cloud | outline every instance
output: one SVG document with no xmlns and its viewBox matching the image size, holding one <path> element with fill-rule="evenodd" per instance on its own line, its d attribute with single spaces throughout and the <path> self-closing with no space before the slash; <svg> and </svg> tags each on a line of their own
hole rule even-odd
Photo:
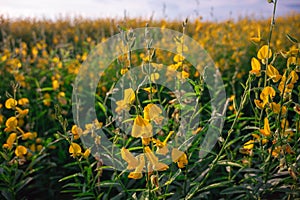
<svg viewBox="0 0 300 200">
<path fill-rule="evenodd" d="M 178 19 L 182 20 L 187 17 L 194 18 L 200 15 L 204 17 L 205 20 L 223 20 L 228 18 L 255 14 L 257 16 L 269 17 L 272 12 L 272 4 L 268 4 L 266 0 L 246 0 L 248 1 L 234 0 L 229 1 L 223 0 L 192 0 L 188 1 L 184 0 L 164 0 L 160 1 L 154 0 L 84 0 L 86 1 L 78 0 L 25 0 L 27 1 L 19 0 L 10 1 L 4 0 L 0 0 L 0 12 L 8 15 L 11 17 L 22 17 L 26 16 L 35 17 L 45 17 L 53 19 L 61 14 L 74 16 L 79 15 L 90 18 L 105 17 L 116 17 L 123 18 L 125 9 L 128 17 L 136 17 L 140 16 L 146 18 L 150 17 L 154 12 L 154 19 L 163 18 L 167 16 L 167 19 Z M 299 0 L 291 0 L 287 1 L 278 1 L 277 15 L 283 15 L 292 11 L 299 11 L 300 7 L 300 3 Z"/>
</svg>

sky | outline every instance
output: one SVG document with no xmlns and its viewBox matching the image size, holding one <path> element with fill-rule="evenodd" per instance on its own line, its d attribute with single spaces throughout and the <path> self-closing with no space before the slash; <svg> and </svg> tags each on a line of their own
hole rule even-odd
<svg viewBox="0 0 300 200">
<path fill-rule="evenodd" d="M 0 13 L 6 17 L 12 18 L 27 17 L 55 19 L 66 16 L 73 17 L 80 16 L 88 18 L 104 18 L 108 17 L 112 18 L 135 17 L 142 17 L 147 19 L 151 17 L 155 19 L 175 19 L 184 20 L 185 18 L 194 19 L 200 16 L 205 20 L 220 21 L 228 19 L 235 19 L 246 16 L 254 16 L 257 18 L 266 18 L 271 16 L 273 5 L 268 3 L 267 0 L 181 0 L 0 0 Z M 281 16 L 293 12 L 300 13 L 300 0 L 278 0 L 277 16 Z"/>
</svg>

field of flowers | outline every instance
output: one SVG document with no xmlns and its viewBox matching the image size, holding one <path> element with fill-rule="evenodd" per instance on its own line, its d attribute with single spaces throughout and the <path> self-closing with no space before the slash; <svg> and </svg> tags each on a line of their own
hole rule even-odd
<svg viewBox="0 0 300 200">
<path fill-rule="evenodd" d="M 288 16 L 262 20 L 246 18 L 237 21 L 207 22 L 198 19 L 194 21 L 157 21 L 142 19 L 107 19 L 89 20 L 81 18 L 71 19 L 63 18 L 56 21 L 27 19 L 11 20 L 0 15 L 0 194 L 0 199 L 185 199 L 300 199 L 300 87 L 299 83 L 300 61 L 300 14 L 292 14 Z M 214 111 L 210 97 L 210 86 L 192 63 L 188 62 L 187 55 L 194 50 L 186 45 L 185 35 L 197 41 L 211 58 L 223 81 L 222 88 L 215 93 L 225 92 L 222 123 L 224 124 L 211 151 L 199 159 L 199 153 L 204 147 L 200 146 L 210 132 L 207 126 Z M 100 71 L 83 69 L 97 45 L 117 34 L 121 35 L 120 44 L 123 54 L 115 58 L 102 73 L 94 94 L 83 94 L 94 98 L 94 108 L 97 112 L 97 118 L 93 120 L 88 112 L 83 116 L 75 116 L 73 111 L 88 103 L 74 98 L 74 91 L 86 92 L 80 86 L 79 74 L 92 82 Z M 171 38 L 176 49 L 176 53 L 154 48 L 152 42 L 156 39 L 149 34 L 151 27 L 158 27 L 162 30 L 173 29 L 183 34 L 179 37 Z M 136 43 L 133 29 L 145 28 L 145 49 L 131 50 Z M 173 82 L 177 89 L 172 91 L 158 82 L 164 76 L 169 77 L 161 82 Z M 193 88 L 192 92 L 185 92 L 183 85 L 187 81 Z M 133 72 L 137 66 L 143 66 L 137 74 Z M 199 120 L 191 126 L 186 120 Z M 144 84 L 135 84 L 142 77 Z M 186 131 L 182 131 L 182 125 L 189 126 Z M 107 52 L 97 52 L 99 57 Z"/>
</svg>

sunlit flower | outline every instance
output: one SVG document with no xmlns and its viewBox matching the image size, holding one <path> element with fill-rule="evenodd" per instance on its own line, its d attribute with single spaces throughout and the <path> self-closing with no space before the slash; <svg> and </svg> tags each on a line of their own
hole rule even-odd
<svg viewBox="0 0 300 200">
<path fill-rule="evenodd" d="M 262 109 L 264 107 L 262 102 L 260 100 L 256 99 L 255 98 L 254 102 L 257 108 Z"/>
<path fill-rule="evenodd" d="M 27 148 L 21 145 L 18 145 L 15 150 L 15 155 L 18 157 L 23 158 L 25 154 L 26 156 L 27 153 Z"/>
<path fill-rule="evenodd" d="M 76 156 L 81 156 L 82 152 L 82 150 L 79 144 L 75 143 L 72 142 L 69 148 L 69 152 L 73 158 L 76 158 Z"/>
<path fill-rule="evenodd" d="M 263 106 L 262 104 L 263 108 L 268 102 L 269 104 L 269 100 L 274 98 L 276 94 L 274 89 L 272 87 L 268 86 L 266 87 L 265 87 L 262 91 L 260 95 L 260 98 L 263 102 Z"/>
<path fill-rule="evenodd" d="M 267 117 L 264 119 L 264 129 L 260 129 L 260 133 L 263 135 L 267 137 L 271 135 L 270 126 L 269 125 L 269 121 Z"/>
<path fill-rule="evenodd" d="M 153 169 L 153 170 L 158 171 L 164 171 L 168 169 L 169 168 L 168 165 L 165 164 L 161 162 L 159 162 L 158 157 L 157 158 L 148 146 L 147 146 L 143 149 L 145 150 L 145 154 L 151 165 Z"/>
<path fill-rule="evenodd" d="M 53 80 L 52 82 L 52 86 L 53 90 L 57 90 L 60 86 L 59 82 L 57 81 L 59 80 Z"/>
<path fill-rule="evenodd" d="M 132 129 L 131 135 L 134 137 L 140 137 L 147 138 L 152 137 L 152 127 L 151 123 L 147 120 L 146 120 L 141 116 L 139 115 L 135 118 L 134 123 Z"/>
<path fill-rule="evenodd" d="M 256 75 L 257 77 L 261 76 L 261 71 L 260 73 L 261 69 L 261 65 L 259 61 L 260 60 L 257 60 L 254 56 L 251 60 L 251 64 L 252 70 L 251 69 L 250 73 Z"/>
<path fill-rule="evenodd" d="M 3 130 L 6 132 L 8 132 L 16 130 L 16 129 L 18 125 L 18 121 L 16 117 L 9 117 L 11 118 L 7 119 L 6 124 L 6 128 Z"/>
<path fill-rule="evenodd" d="M 156 124 L 161 124 L 161 123 L 163 119 L 162 115 L 161 117 L 162 112 L 161 108 L 155 104 L 154 104 L 151 103 L 147 105 L 144 109 L 144 119 L 150 121 L 155 121 Z"/>
<path fill-rule="evenodd" d="M 5 144 L 2 146 L 5 148 L 9 148 L 7 149 L 11 150 L 15 141 L 16 141 L 17 135 L 16 133 L 11 133 L 7 139 Z"/>
<path fill-rule="evenodd" d="M 130 89 L 125 89 L 124 92 L 124 97 L 123 99 L 116 102 L 117 106 L 115 110 L 118 113 L 122 111 L 123 110 L 127 110 L 129 109 L 131 104 L 135 101 L 135 94 L 132 88 L 128 88 Z"/>
<path fill-rule="evenodd" d="M 22 140 L 25 140 L 30 139 L 31 140 L 35 138 L 35 135 L 33 133 L 29 132 L 22 134 Z"/>
<path fill-rule="evenodd" d="M 137 179 L 143 178 L 141 177 L 143 176 L 142 172 L 145 165 L 145 160 L 144 155 L 140 155 L 136 158 L 138 159 L 138 164 L 135 168 L 135 170 L 128 175 L 128 178 Z"/>
<path fill-rule="evenodd" d="M 286 106 L 279 106 L 281 105 L 274 102 L 273 101 L 270 105 L 270 107 L 275 114 L 279 114 L 280 112 L 280 108 L 281 110 L 281 114 L 284 115 L 287 113 L 287 109 Z"/>
<path fill-rule="evenodd" d="M 172 161 L 176 163 L 177 163 L 178 167 L 180 168 L 184 168 L 186 164 L 187 165 L 188 163 L 187 156 L 184 152 L 177 149 L 178 148 L 173 148 L 172 151 Z"/>
<path fill-rule="evenodd" d="M 73 135 L 75 141 L 76 140 L 79 138 L 82 133 L 83 132 L 81 128 L 76 125 L 73 125 L 71 131 Z"/>
<path fill-rule="evenodd" d="M 174 131 L 170 131 L 169 133 L 163 142 L 162 142 L 158 139 L 153 138 L 152 140 L 155 145 L 157 148 L 156 152 L 157 154 L 166 155 L 168 152 L 167 141 L 168 143 L 169 138 L 173 135 Z"/>
<path fill-rule="evenodd" d="M 91 150 L 90 149 L 86 149 L 84 153 L 83 152 L 83 156 L 86 160 L 88 158 L 91 152 Z"/>
<path fill-rule="evenodd" d="M 267 76 L 271 78 L 273 82 L 278 82 L 281 78 L 282 77 L 279 73 L 277 69 L 273 66 L 272 65 L 268 65 L 266 73 L 267 73 Z"/>
<path fill-rule="evenodd" d="M 50 106 L 51 104 L 51 97 L 49 93 L 45 93 L 43 97 L 44 97 L 43 102 L 44 105 L 46 106 Z"/>
<path fill-rule="evenodd" d="M 152 82 L 154 82 L 159 79 L 160 76 L 159 73 L 152 73 L 150 76 L 151 83 Z"/>
<path fill-rule="evenodd" d="M 250 140 L 246 142 L 243 146 L 244 149 L 248 150 L 252 150 L 254 147 L 254 140 Z"/>
<path fill-rule="evenodd" d="M 152 93 L 153 94 L 157 92 L 157 90 L 153 87 L 149 88 L 151 87 L 146 87 L 148 88 L 144 88 L 142 89 L 148 93 L 148 94 Z"/>
<path fill-rule="evenodd" d="M 22 98 L 18 100 L 18 104 L 22 106 L 25 106 L 29 104 L 29 100 L 26 98 Z"/>
<path fill-rule="evenodd" d="M 260 27 L 258 27 L 257 33 L 257 37 L 252 37 L 249 39 L 253 42 L 258 43 L 262 40 L 260 31 Z"/>
<path fill-rule="evenodd" d="M 262 46 L 259 50 L 257 54 L 257 58 L 260 59 L 263 64 L 266 64 L 266 60 L 272 56 L 272 52 L 271 49 L 268 48 L 268 45 L 263 45 L 265 46 Z"/>
<path fill-rule="evenodd" d="M 18 107 L 16 107 L 17 113 L 18 111 L 18 116 L 19 118 L 23 118 L 29 113 L 29 109 L 25 109 L 23 110 Z"/>
<path fill-rule="evenodd" d="M 138 159 L 136 157 L 135 158 L 131 152 L 130 154 L 130 151 L 124 147 L 122 147 L 121 151 L 121 155 L 122 159 L 126 161 L 128 164 L 127 169 L 132 170 L 130 169 L 135 169 L 138 165 Z"/>
<path fill-rule="evenodd" d="M 12 109 L 15 108 L 16 104 L 17 106 L 17 101 L 15 99 L 11 98 L 7 99 L 5 103 L 5 107 L 8 109 Z"/>
</svg>

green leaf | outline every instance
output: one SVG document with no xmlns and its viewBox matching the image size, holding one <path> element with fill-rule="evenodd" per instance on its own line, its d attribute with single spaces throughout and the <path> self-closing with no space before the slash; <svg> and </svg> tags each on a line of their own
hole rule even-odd
<svg viewBox="0 0 300 200">
<path fill-rule="evenodd" d="M 292 35 L 286 34 L 287 37 L 292 43 L 297 44 L 298 42 L 298 40 L 291 36 Z"/>
<path fill-rule="evenodd" d="M 171 184 L 176 178 L 178 176 L 181 174 L 181 169 L 178 169 L 176 173 L 163 185 L 165 186 Z"/>
<path fill-rule="evenodd" d="M 83 177 L 85 176 L 81 173 L 77 173 L 70 175 L 63 178 L 58 181 L 60 182 L 70 179 L 77 177 Z"/>
</svg>

